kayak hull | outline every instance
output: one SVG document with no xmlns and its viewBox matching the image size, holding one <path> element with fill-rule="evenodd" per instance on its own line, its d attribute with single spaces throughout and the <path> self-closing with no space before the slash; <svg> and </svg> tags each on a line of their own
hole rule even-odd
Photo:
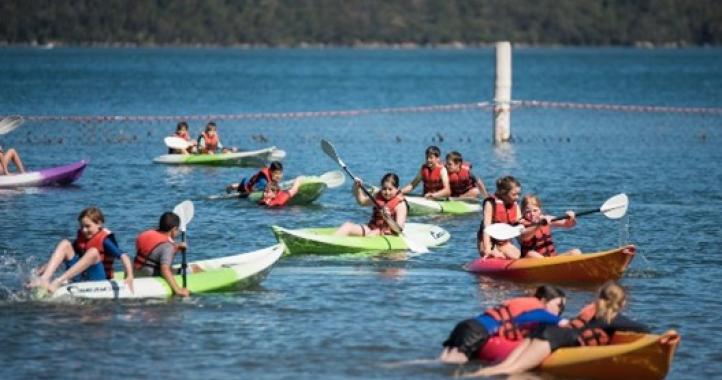
<svg viewBox="0 0 722 380">
<path fill-rule="evenodd" d="M 289 201 L 288 205 L 306 205 L 312 203 L 321 196 L 327 187 L 326 183 L 317 179 L 317 177 L 304 177 L 299 187 L 297 194 Z M 252 202 L 258 203 L 263 198 L 263 192 L 259 191 L 257 192 L 252 192 L 247 199 Z"/>
<path fill-rule="evenodd" d="M 405 251 L 409 248 L 399 236 L 389 235 L 364 237 L 354 236 L 334 236 L 335 228 L 315 228 L 291 230 L 276 226 L 271 226 L 277 239 L 284 247 L 286 254 L 310 254 L 331 255 L 353 253 L 381 253 L 391 251 Z M 407 223 L 405 230 L 407 236 L 428 247 L 434 247 L 445 243 L 451 237 L 447 231 L 437 226 L 425 224 Z"/>
<path fill-rule="evenodd" d="M 188 273 L 187 278 L 187 288 L 194 294 L 208 293 L 236 289 L 240 287 L 256 284 L 263 280 L 273 265 L 282 256 L 283 248 L 279 245 L 275 245 L 257 251 L 219 258 L 199 261 L 189 263 L 189 272 L 191 267 L 198 267 L 203 271 L 195 273 Z M 172 290 L 162 277 L 148 277 L 136 278 L 133 283 L 135 292 L 131 292 L 127 285 L 123 280 L 123 272 L 117 272 L 112 280 L 71 283 L 60 288 L 49 297 L 53 299 L 63 298 L 118 299 L 165 298 L 172 296 Z M 181 275 L 176 275 L 175 279 L 180 285 L 182 282 Z"/>
<path fill-rule="evenodd" d="M 428 199 L 421 197 L 407 196 L 406 199 L 409 206 L 409 215 L 416 216 L 424 215 L 441 214 L 460 215 L 481 212 L 482 206 L 477 202 L 472 202 L 449 200 L 445 201 Z"/>
<path fill-rule="evenodd" d="M 575 256 L 559 256 L 547 258 L 526 258 L 514 260 L 494 259 L 477 259 L 464 266 L 467 271 L 488 276 L 522 282 L 567 283 L 597 283 L 620 278 L 635 255 L 635 247 L 631 245 L 621 247 L 603 252 L 591 253 Z"/>
<path fill-rule="evenodd" d="M 670 331 L 662 335 L 621 332 L 614 334 L 611 345 L 604 346 L 561 348 L 545 359 L 540 366 L 541 371 L 565 377 L 593 379 L 639 379 L 650 380 L 663 379 L 667 374 L 671 366 L 675 351 L 681 339 L 676 332 Z"/>
<path fill-rule="evenodd" d="M 47 186 L 62 186 L 69 185 L 80 177 L 89 161 L 83 160 L 71 164 L 20 174 L 4 175 L 0 176 L 0 188 L 34 187 Z"/>
<path fill-rule="evenodd" d="M 186 155 L 180 154 L 167 154 L 157 157 L 152 161 L 156 163 L 171 165 L 197 165 L 220 166 L 264 167 L 271 161 L 278 160 L 282 160 L 286 155 L 285 151 L 272 147 L 264 149 L 249 151 L 214 154 L 190 154 Z"/>
</svg>

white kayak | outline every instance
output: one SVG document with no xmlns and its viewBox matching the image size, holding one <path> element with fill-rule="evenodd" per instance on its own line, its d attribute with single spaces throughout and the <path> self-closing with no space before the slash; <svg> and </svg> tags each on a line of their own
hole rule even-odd
<svg viewBox="0 0 722 380">
<path fill-rule="evenodd" d="M 194 294 L 222 291 L 236 289 L 240 287 L 258 283 L 263 280 L 273 265 L 281 256 L 283 252 L 282 246 L 277 244 L 257 251 L 230 256 L 188 263 L 187 288 Z M 123 273 L 115 273 L 115 279 L 111 280 L 70 283 L 59 288 L 51 295 L 36 295 L 42 298 L 49 298 L 53 299 L 64 298 L 116 299 L 166 298 L 172 296 L 172 291 L 164 279 L 160 277 L 148 277 L 136 278 L 133 283 L 135 292 L 131 292 L 122 278 Z M 201 272 L 191 273 L 191 267 L 200 268 Z M 176 281 L 181 284 L 181 275 L 176 275 Z"/>
<path fill-rule="evenodd" d="M 156 163 L 174 165 L 199 165 L 222 166 L 238 166 L 261 167 L 266 166 L 269 162 L 282 160 L 285 156 L 286 152 L 273 146 L 267 148 L 250 151 L 233 152 L 214 154 L 167 154 L 157 157 L 152 161 Z"/>
</svg>

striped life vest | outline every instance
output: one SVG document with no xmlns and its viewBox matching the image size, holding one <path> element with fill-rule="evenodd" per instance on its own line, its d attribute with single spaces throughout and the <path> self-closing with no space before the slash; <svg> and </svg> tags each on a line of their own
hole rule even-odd
<svg viewBox="0 0 722 380">
<path fill-rule="evenodd" d="M 520 245 L 521 249 L 521 256 L 525 257 L 529 251 L 535 251 L 546 257 L 556 256 L 557 254 L 551 236 L 551 226 L 546 225 L 536 227 L 533 235 L 525 239 L 521 239 Z"/>
<path fill-rule="evenodd" d="M 509 340 L 520 340 L 529 335 L 528 329 L 520 329 L 513 323 L 513 319 L 525 312 L 540 309 L 545 309 L 545 304 L 540 300 L 534 297 L 517 297 L 503 302 L 502 304 L 485 310 L 485 313 L 500 323 L 498 335 Z"/>
<path fill-rule="evenodd" d="M 388 224 L 384 219 L 382 213 L 382 209 L 386 209 L 388 216 L 395 221 L 396 217 L 396 208 L 400 203 L 405 201 L 402 195 L 400 194 L 387 201 L 383 197 L 379 191 L 374 198 L 374 205 L 372 217 L 368 224 L 371 229 L 380 229 L 383 234 L 393 234 Z"/>
<path fill-rule="evenodd" d="M 104 249 L 104 242 L 106 238 L 110 238 L 115 242 L 114 236 L 110 230 L 104 228 L 87 240 L 81 230 L 78 230 L 76 238 L 73 244 L 74 250 L 81 256 L 89 249 L 93 248 L 98 249 L 100 261 L 102 261 L 107 280 L 113 278 L 113 264 L 115 257 L 112 255 L 107 255 Z"/>
<path fill-rule="evenodd" d="M 421 168 L 421 174 L 423 182 L 423 194 L 431 193 L 439 191 L 443 189 L 443 183 L 441 173 L 443 166 L 436 164 L 433 168 L 429 168 L 425 163 Z"/>
<path fill-rule="evenodd" d="M 473 180 L 471 176 L 471 164 L 463 162 L 458 172 L 452 173 L 448 173 L 449 183 L 452 197 L 459 196 L 464 194 L 474 187 Z"/>
<path fill-rule="evenodd" d="M 161 264 L 153 260 L 149 257 L 155 248 L 164 243 L 174 243 L 173 239 L 168 235 L 153 229 L 150 229 L 140 233 L 136 239 L 136 256 L 133 263 L 134 269 L 138 270 L 148 263 L 155 267 L 159 267 Z"/>
<path fill-rule="evenodd" d="M 608 345 L 611 339 L 604 329 L 596 327 L 589 327 L 590 322 L 594 321 L 596 314 L 596 306 L 593 304 L 589 304 L 580 311 L 579 315 L 570 321 L 571 328 L 577 330 L 579 334 L 578 341 L 581 346 L 589 346 Z"/>
</svg>

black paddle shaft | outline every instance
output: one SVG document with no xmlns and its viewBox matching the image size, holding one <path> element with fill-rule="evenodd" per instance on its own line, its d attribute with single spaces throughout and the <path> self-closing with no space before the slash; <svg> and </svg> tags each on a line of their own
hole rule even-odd
<svg viewBox="0 0 722 380">
<path fill-rule="evenodd" d="M 187 259 L 186 254 L 187 248 L 182 251 L 182 262 L 181 266 L 182 282 L 182 287 L 185 288 L 187 287 Z M 182 240 L 185 244 L 186 240 L 186 234 L 184 230 L 183 232 L 181 232 L 182 236 Z"/>
<path fill-rule="evenodd" d="M 601 212 L 601 208 L 596 208 L 598 209 L 591 209 L 585 210 L 578 212 L 575 213 L 575 216 L 582 216 L 592 214 L 597 212 Z M 556 221 L 565 219 L 569 219 L 568 218 L 567 214 L 563 216 L 559 216 L 552 219 L 551 221 Z"/>
</svg>

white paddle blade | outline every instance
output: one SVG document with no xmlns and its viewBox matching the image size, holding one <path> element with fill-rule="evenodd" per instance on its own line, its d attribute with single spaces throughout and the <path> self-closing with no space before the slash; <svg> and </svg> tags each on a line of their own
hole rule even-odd
<svg viewBox="0 0 722 380">
<path fill-rule="evenodd" d="M 172 149 L 184 150 L 191 146 L 191 143 L 184 139 L 180 137 L 174 136 L 169 136 L 164 138 L 164 142 L 166 146 Z"/>
<path fill-rule="evenodd" d="M 600 208 L 600 211 L 608 218 L 613 219 L 617 219 L 621 218 L 626 214 L 629 202 L 626 194 L 622 193 L 609 198 Z"/>
<path fill-rule="evenodd" d="M 174 213 L 179 216 L 180 220 L 180 231 L 186 231 L 186 228 L 192 219 L 194 214 L 194 206 L 191 200 L 186 200 L 175 206 L 173 210 Z"/>
<path fill-rule="evenodd" d="M 340 186 L 344 184 L 345 180 L 345 175 L 340 171 L 330 171 L 325 173 L 320 176 L 320 180 L 326 184 L 328 188 L 335 188 Z"/>
<path fill-rule="evenodd" d="M 280 161 L 284 159 L 286 155 L 286 151 L 279 149 L 275 149 L 274 147 L 274 149 L 270 155 L 269 158 L 270 161 Z"/>
<path fill-rule="evenodd" d="M 0 136 L 11 132 L 20 126 L 25 121 L 19 117 L 7 117 L 0 120 Z"/>
<path fill-rule="evenodd" d="M 494 239 L 499 240 L 508 240 L 519 236 L 523 230 L 523 226 L 512 226 L 508 224 L 504 223 L 496 223 L 484 228 L 484 232 Z"/>
<path fill-rule="evenodd" d="M 430 252 L 427 246 L 418 242 L 407 236 L 402 232 L 400 235 L 406 245 L 408 249 L 414 253 L 418 254 L 422 254 Z"/>
<path fill-rule="evenodd" d="M 345 165 L 338 155 L 335 148 L 334 147 L 330 142 L 322 138 L 321 143 L 321 147 L 324 153 L 337 162 L 339 166 L 344 167 L 345 167 Z"/>
</svg>

